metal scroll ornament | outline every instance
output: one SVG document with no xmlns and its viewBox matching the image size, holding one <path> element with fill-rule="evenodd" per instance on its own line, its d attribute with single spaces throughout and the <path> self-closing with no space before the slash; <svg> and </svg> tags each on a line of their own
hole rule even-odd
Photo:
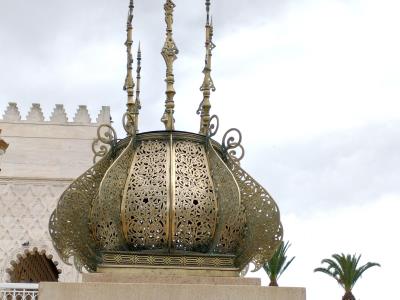
<svg viewBox="0 0 400 300">
<path fill-rule="evenodd" d="M 242 143 L 242 135 L 240 131 L 236 128 L 232 128 L 227 131 L 224 135 L 222 139 L 222 149 L 224 153 L 236 163 L 240 165 L 240 162 L 243 158 L 245 154 L 245 150 L 241 143 Z M 217 115 L 213 115 L 209 121 L 207 133 L 207 138 L 211 138 L 215 136 L 218 132 L 219 128 L 219 119 Z"/>
<path fill-rule="evenodd" d="M 219 129 L 219 119 L 217 115 L 213 115 L 210 119 L 209 124 L 207 135 L 207 137 L 211 138 L 212 137 L 216 135 Z"/>
<path fill-rule="evenodd" d="M 116 132 L 112 126 L 105 124 L 98 126 L 97 133 L 97 138 L 93 141 L 92 146 L 92 150 L 94 154 L 93 161 L 93 163 L 95 163 L 100 159 L 106 156 L 110 149 L 111 148 L 115 146 L 117 141 L 117 136 Z"/>
<path fill-rule="evenodd" d="M 224 151 L 235 163 L 240 164 L 240 162 L 243 158 L 245 154 L 245 152 L 244 148 L 241 144 L 242 140 L 242 136 L 241 132 L 237 129 L 236 128 L 232 128 L 225 133 L 222 140 L 222 146 Z"/>
<path fill-rule="evenodd" d="M 136 132 L 135 123 L 135 117 L 134 113 L 127 112 L 123 115 L 122 120 L 122 124 L 124 129 L 128 136 L 135 136 Z"/>
</svg>

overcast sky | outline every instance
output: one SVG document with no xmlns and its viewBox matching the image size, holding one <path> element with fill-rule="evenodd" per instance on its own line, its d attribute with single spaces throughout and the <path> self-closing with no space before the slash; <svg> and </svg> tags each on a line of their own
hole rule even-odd
<svg viewBox="0 0 400 300">
<path fill-rule="evenodd" d="M 212 112 L 219 115 L 221 124 L 220 135 L 232 126 L 242 130 L 246 155 L 242 165 L 270 191 L 280 206 L 287 239 L 293 243 L 290 254 L 297 256 L 292 266 L 281 279 L 281 285 L 306 286 L 309 300 L 338 300 L 343 293 L 336 283 L 323 275 L 312 272 L 322 259 L 338 252 L 363 254 L 363 261 L 381 262 L 382 268 L 369 270 L 355 288 L 354 293 L 360 300 L 392 298 L 396 291 L 399 264 L 397 255 L 400 251 L 397 229 L 400 224 L 397 214 L 400 210 L 400 77 L 399 2 L 387 0 L 255 0 L 251 1 L 215 0 L 213 4 L 216 48 L 214 52 L 213 77 L 218 91 L 212 95 Z M 47 119 L 56 103 L 64 103 L 71 119 L 79 104 L 87 105 L 94 119 L 102 105 L 110 105 L 115 124 L 122 137 L 120 119 L 126 100 L 122 87 L 125 74 L 125 25 L 128 0 L 72 0 L 68 1 L 52 0 L 0 0 L 0 110 L 4 111 L 9 101 L 16 101 L 24 117 L 33 102 L 41 103 Z M 198 131 L 199 119 L 195 112 L 201 100 L 200 86 L 204 61 L 204 1 L 176 0 L 175 37 L 180 53 L 175 65 L 176 81 L 176 126 L 178 130 Z M 143 55 L 141 131 L 164 129 L 159 120 L 164 110 L 165 68 L 160 52 L 165 30 L 161 0 L 136 1 L 134 24 L 135 47 L 141 39 Z"/>
</svg>

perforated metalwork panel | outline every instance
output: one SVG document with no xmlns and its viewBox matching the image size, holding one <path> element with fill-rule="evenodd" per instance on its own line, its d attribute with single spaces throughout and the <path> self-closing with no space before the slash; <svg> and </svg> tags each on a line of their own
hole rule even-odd
<svg viewBox="0 0 400 300">
<path fill-rule="evenodd" d="M 237 181 L 241 191 L 242 202 L 245 208 L 246 218 L 246 225 L 247 229 L 243 240 L 241 240 L 237 261 L 238 266 L 241 268 L 245 267 L 249 262 L 253 262 L 255 266 L 255 270 L 259 270 L 265 262 L 271 258 L 280 242 L 282 241 L 283 231 L 280 221 L 280 213 L 278 207 L 273 199 L 268 192 L 233 160 L 228 159 L 232 171 Z"/>
<path fill-rule="evenodd" d="M 97 266 L 97 257 L 95 251 L 95 242 L 89 229 L 89 217 L 91 205 L 98 191 L 101 180 L 112 162 L 111 154 L 108 154 L 91 168 L 73 182 L 63 194 L 58 203 L 57 208 L 52 214 L 49 221 L 49 230 L 55 248 L 64 262 L 68 263 L 70 257 L 74 256 L 74 262 L 77 269 L 84 267 L 90 271 L 95 271 Z"/>
<path fill-rule="evenodd" d="M 217 202 L 214 195 L 214 190 L 208 166 L 204 145 L 198 143 L 187 141 L 177 141 L 174 147 L 175 155 L 175 182 L 174 225 L 173 247 L 178 250 L 197 251 L 201 252 L 208 251 L 215 231 L 217 220 Z"/>
<path fill-rule="evenodd" d="M 98 195 L 93 202 L 91 213 L 91 226 L 93 234 L 99 248 L 109 250 L 121 250 L 126 244 L 121 225 L 121 208 L 122 194 L 121 192 L 124 188 L 133 157 L 134 151 L 132 140 L 126 148 L 118 158 L 111 166 L 106 173 L 101 183 Z"/>
<path fill-rule="evenodd" d="M 137 148 L 124 193 L 124 197 L 122 205 L 122 221 L 125 229 L 127 241 L 130 247 L 134 249 L 155 249 L 167 247 L 168 239 L 167 233 L 169 224 L 168 220 L 168 201 L 167 176 L 168 162 L 167 158 L 168 154 L 168 143 L 164 141 L 151 140 L 143 141 Z"/>
<path fill-rule="evenodd" d="M 213 180 L 219 208 L 217 229 L 214 238 L 213 245 L 211 250 L 216 253 L 234 253 L 238 246 L 239 241 L 243 238 L 245 223 L 245 219 L 244 208 L 241 202 L 240 190 L 233 174 L 213 147 L 211 143 L 209 143 L 207 149 L 207 153 L 210 165 L 211 176 Z"/>
</svg>

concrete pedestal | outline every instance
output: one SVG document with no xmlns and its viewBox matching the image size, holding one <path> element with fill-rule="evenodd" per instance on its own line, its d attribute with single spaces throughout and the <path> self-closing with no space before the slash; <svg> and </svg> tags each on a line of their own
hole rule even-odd
<svg viewBox="0 0 400 300">
<path fill-rule="evenodd" d="M 85 283 L 120 283 L 143 284 L 174 284 L 183 285 L 190 284 L 197 285 L 195 284 L 214 285 L 244 285 L 261 286 L 261 280 L 258 278 L 225 277 L 197 276 L 166 276 L 154 274 L 146 274 L 140 275 L 125 273 L 126 274 L 118 273 L 88 273 L 82 275 L 82 281 Z"/>
<path fill-rule="evenodd" d="M 252 278 L 218 277 L 177 277 L 155 276 L 151 278 L 148 276 L 123 276 L 119 274 L 90 274 L 84 276 L 84 283 L 48 283 L 44 282 L 39 284 L 39 299 L 42 300 L 87 300 L 91 299 L 102 300 L 119 299 L 142 300 L 230 300 L 306 300 L 306 292 L 304 288 L 262 287 L 259 280 Z"/>
</svg>

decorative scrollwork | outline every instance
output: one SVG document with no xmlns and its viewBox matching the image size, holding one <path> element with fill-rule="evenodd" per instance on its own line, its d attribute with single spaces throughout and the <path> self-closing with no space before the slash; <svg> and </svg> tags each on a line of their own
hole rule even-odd
<svg viewBox="0 0 400 300">
<path fill-rule="evenodd" d="M 122 120 L 122 124 L 124 129 L 128 135 L 129 136 L 134 136 L 136 133 L 135 125 L 136 119 L 134 115 L 128 112 L 127 112 L 123 114 Z"/>
<path fill-rule="evenodd" d="M 99 192 L 92 205 L 91 214 L 91 229 L 96 241 L 98 248 L 110 250 L 118 250 L 121 248 L 125 248 L 125 240 L 120 223 L 122 195 L 121 191 L 124 188 L 133 157 L 134 151 L 133 140 L 132 138 L 128 145 L 108 169 L 99 187 Z"/>
<path fill-rule="evenodd" d="M 280 219 L 280 214 L 279 209 L 274 200 L 264 188 L 245 171 L 232 159 L 228 158 L 227 162 L 232 172 L 235 177 L 240 189 L 242 202 L 245 208 L 247 230 L 244 239 L 242 239 L 237 255 L 237 264 L 239 268 L 244 268 L 250 262 L 254 263 L 256 269 L 252 272 L 259 270 L 264 263 L 270 259 L 281 242 L 283 235 L 283 231 Z"/>
<path fill-rule="evenodd" d="M 94 163 L 95 163 L 101 158 L 105 157 L 111 148 L 115 146 L 117 139 L 117 135 L 115 129 L 111 126 L 107 124 L 103 124 L 98 127 L 97 132 L 97 138 L 93 141 L 92 146 L 92 152 L 94 153 L 93 162 Z"/>
<path fill-rule="evenodd" d="M 207 135 L 208 138 L 210 138 L 216 135 L 219 129 L 219 119 L 217 115 L 213 115 L 210 119 L 209 124 Z"/>
<path fill-rule="evenodd" d="M 222 144 L 223 150 L 235 163 L 240 164 L 240 162 L 243 158 L 245 154 L 245 152 L 244 148 L 241 144 L 242 140 L 242 136 L 241 132 L 237 129 L 236 128 L 232 128 L 225 133 L 222 140 Z M 237 141 L 235 138 L 236 133 L 237 135 Z M 238 151 L 239 148 L 239 153 Z"/>
<path fill-rule="evenodd" d="M 124 193 L 121 207 L 122 211 L 124 232 L 128 245 L 132 250 L 151 249 L 159 249 L 168 246 L 168 228 L 169 224 L 168 209 L 168 194 L 167 175 L 168 163 L 167 159 L 168 155 L 168 145 L 166 141 L 145 141 L 140 144 L 135 151 L 134 157 L 124 190 Z"/>
<path fill-rule="evenodd" d="M 95 250 L 95 244 L 88 225 L 91 205 L 93 200 L 97 194 L 100 183 L 104 175 L 112 162 L 111 153 L 108 153 L 105 157 L 74 181 L 62 195 L 59 200 L 56 208 L 52 214 L 49 223 L 49 231 L 52 238 L 54 247 L 62 260 L 66 263 L 70 263 L 70 258 L 73 257 L 75 267 L 80 271 L 83 267 L 89 271 L 95 271 L 98 263 L 98 257 Z"/>
<path fill-rule="evenodd" d="M 166 266 L 168 267 L 181 268 L 218 268 L 219 270 L 235 268 L 234 261 L 234 257 L 231 255 L 217 255 L 207 256 L 203 254 L 197 254 L 193 253 L 189 254 L 167 253 L 154 253 L 150 254 L 145 252 L 144 253 L 136 252 L 116 252 L 108 251 L 102 253 L 102 261 L 106 264 L 117 266 L 118 265 L 126 267 L 126 266 L 139 267 L 155 267 L 162 268 Z"/>
<path fill-rule="evenodd" d="M 197 111 L 196 109 L 196 114 L 199 115 L 201 114 L 202 110 L 202 105 L 204 101 L 205 100 L 202 100 L 199 105 Z"/>
</svg>

